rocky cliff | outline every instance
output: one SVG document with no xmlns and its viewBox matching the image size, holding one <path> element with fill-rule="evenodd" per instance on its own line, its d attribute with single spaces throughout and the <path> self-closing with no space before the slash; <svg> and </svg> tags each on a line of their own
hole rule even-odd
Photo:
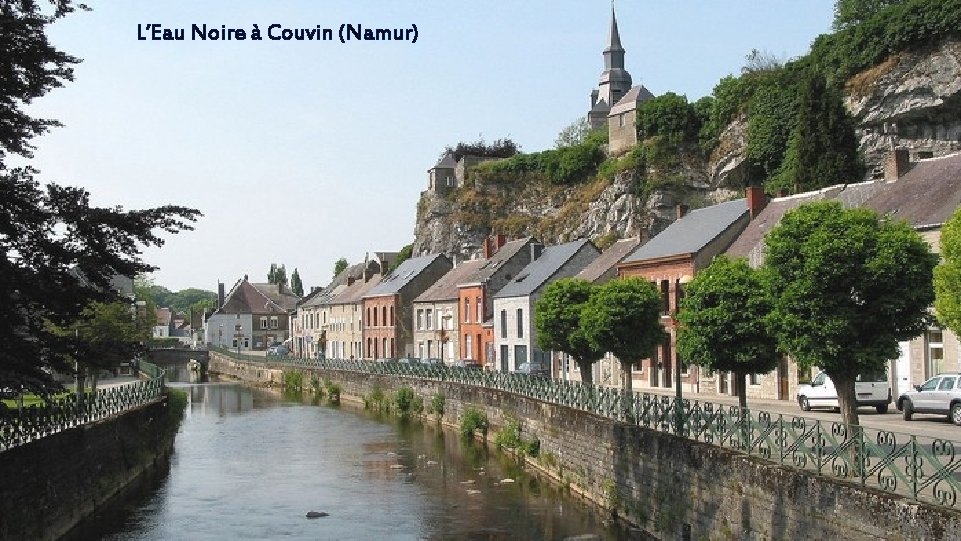
<svg viewBox="0 0 961 541">
<path fill-rule="evenodd" d="M 442 252 L 458 258 L 469 258 L 480 249 L 484 237 L 493 231 L 513 236 L 532 235 L 549 244 L 576 238 L 590 238 L 603 247 L 614 239 L 639 236 L 650 238 L 675 220 L 677 204 L 694 208 L 740 196 L 736 188 L 744 183 L 748 120 L 743 114 L 728 125 L 719 137 L 718 144 L 708 159 L 687 159 L 671 171 L 623 171 L 606 180 L 600 178 L 589 184 L 572 187 L 551 187 L 536 183 L 508 186 L 477 186 L 470 183 L 445 194 L 423 191 L 417 207 L 414 253 Z M 869 176 L 875 172 L 893 143 L 913 150 L 912 159 L 946 154 L 961 149 L 961 42 L 951 41 L 925 51 L 899 53 L 849 79 L 845 86 L 845 104 L 856 120 Z"/>
</svg>

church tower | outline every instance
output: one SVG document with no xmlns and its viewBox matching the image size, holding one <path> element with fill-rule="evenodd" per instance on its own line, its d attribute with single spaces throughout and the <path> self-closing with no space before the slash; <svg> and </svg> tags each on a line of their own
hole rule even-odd
<svg viewBox="0 0 961 541">
<path fill-rule="evenodd" d="M 607 45 L 603 52 L 604 62 L 604 70 L 601 75 L 599 85 L 591 94 L 591 109 L 588 115 L 588 120 L 592 129 L 602 128 L 606 125 L 611 107 L 619 101 L 632 87 L 632 80 L 624 65 L 625 50 L 621 44 L 613 2 L 612 0 L 611 13 L 611 22 Z"/>
</svg>

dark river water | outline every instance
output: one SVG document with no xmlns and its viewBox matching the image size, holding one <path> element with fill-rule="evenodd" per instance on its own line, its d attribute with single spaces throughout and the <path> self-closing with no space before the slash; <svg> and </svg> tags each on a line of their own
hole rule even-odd
<svg viewBox="0 0 961 541">
<path fill-rule="evenodd" d="M 145 540 L 204 539 L 484 539 L 596 539 L 613 540 L 639 538 L 641 534 L 605 520 L 597 510 L 523 470 L 493 447 L 466 442 L 455 432 L 377 416 L 352 406 L 332 407 L 283 398 L 278 394 L 229 383 L 175 384 L 188 392 L 190 400 L 168 469 L 75 532 L 75 539 Z M 306 519 L 309 510 L 329 513 L 325 518 Z"/>
</svg>

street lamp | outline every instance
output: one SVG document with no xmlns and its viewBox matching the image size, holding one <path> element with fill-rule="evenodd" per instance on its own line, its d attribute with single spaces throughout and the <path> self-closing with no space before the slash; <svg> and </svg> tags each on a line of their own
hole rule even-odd
<svg viewBox="0 0 961 541">
<path fill-rule="evenodd" d="M 682 384 L 681 383 L 681 360 L 676 351 L 675 347 L 674 377 L 675 385 L 675 434 L 681 435 L 683 428 Z M 678 302 L 680 301 L 683 291 L 683 287 L 692 281 L 693 277 L 689 275 L 684 275 L 678 281 L 677 286 L 680 290 L 676 296 Z M 676 315 L 680 310 L 679 304 L 675 308 L 674 327 L 675 337 L 678 329 Z"/>
</svg>

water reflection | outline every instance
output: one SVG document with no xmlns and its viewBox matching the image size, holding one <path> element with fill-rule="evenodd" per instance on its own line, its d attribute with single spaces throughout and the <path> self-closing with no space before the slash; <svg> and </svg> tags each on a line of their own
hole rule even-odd
<svg viewBox="0 0 961 541">
<path fill-rule="evenodd" d="M 595 539 L 627 539 L 629 533 L 607 526 L 592 509 L 525 472 L 511 460 L 482 445 L 467 443 L 457 434 L 352 409 L 312 406 L 284 400 L 277 393 L 217 382 L 183 387 L 191 399 L 166 479 L 134 500 L 134 510 L 118 512 L 96 524 L 89 538 L 158 540 L 167 539 L 556 539 L 586 534 Z M 325 511 L 330 516 L 315 520 L 305 519 L 306 512 Z"/>
</svg>

